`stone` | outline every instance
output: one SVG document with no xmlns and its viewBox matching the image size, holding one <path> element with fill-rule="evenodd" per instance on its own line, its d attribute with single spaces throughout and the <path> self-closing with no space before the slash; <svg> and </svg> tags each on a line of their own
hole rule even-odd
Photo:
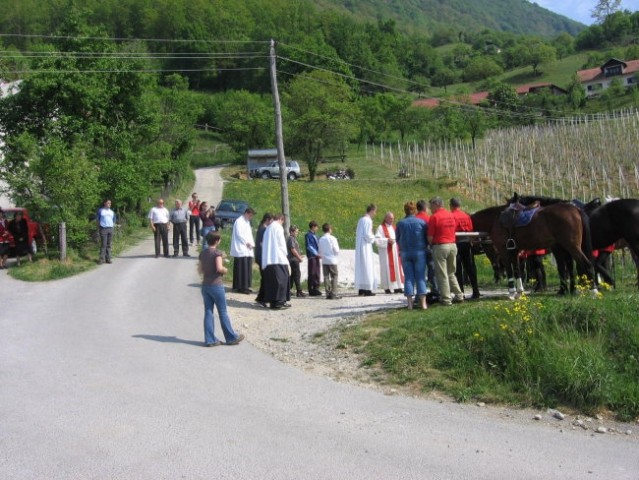
<svg viewBox="0 0 639 480">
<path fill-rule="evenodd" d="M 602 434 L 607 433 L 607 429 L 604 427 L 600 426 L 595 430 L 596 432 Z"/>
<path fill-rule="evenodd" d="M 477 402 L 477 404 L 476 405 L 481 408 L 481 407 L 485 407 L 486 404 L 483 402 Z"/>
<path fill-rule="evenodd" d="M 559 411 L 554 411 L 552 415 L 553 415 L 553 417 L 559 420 L 563 420 L 565 419 L 565 415 Z"/>
<path fill-rule="evenodd" d="M 543 417 L 539 414 L 537 414 L 532 418 L 535 420 L 540 421 L 542 418 Z"/>
</svg>

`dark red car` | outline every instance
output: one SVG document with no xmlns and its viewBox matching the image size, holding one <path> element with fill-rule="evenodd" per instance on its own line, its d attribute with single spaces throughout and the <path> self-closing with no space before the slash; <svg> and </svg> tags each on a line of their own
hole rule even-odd
<svg viewBox="0 0 639 480">
<path fill-rule="evenodd" d="M 46 245 L 46 239 L 44 234 L 44 230 L 41 224 L 32 220 L 29 216 L 27 209 L 18 207 L 12 208 L 3 208 L 6 218 L 8 222 L 14 219 L 15 212 L 21 212 L 28 225 L 29 241 L 33 253 L 35 254 L 40 246 Z M 9 238 L 10 248 L 10 256 L 15 256 L 15 242 L 11 233 L 7 232 Z"/>
</svg>

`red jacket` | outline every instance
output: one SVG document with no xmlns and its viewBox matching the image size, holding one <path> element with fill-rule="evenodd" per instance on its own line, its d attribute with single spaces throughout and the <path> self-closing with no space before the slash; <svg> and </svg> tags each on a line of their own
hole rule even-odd
<svg viewBox="0 0 639 480">
<path fill-rule="evenodd" d="M 432 245 L 456 243 L 455 233 L 456 229 L 456 223 L 452 213 L 444 208 L 440 208 L 430 217 L 430 221 L 428 225 L 428 236 L 432 238 Z"/>
</svg>

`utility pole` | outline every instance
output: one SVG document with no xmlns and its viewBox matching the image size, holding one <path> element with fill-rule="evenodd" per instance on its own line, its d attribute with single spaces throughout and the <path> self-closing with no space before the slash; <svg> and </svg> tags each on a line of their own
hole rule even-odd
<svg viewBox="0 0 639 480">
<path fill-rule="evenodd" d="M 281 200 L 282 212 L 285 216 L 285 235 L 288 235 L 290 224 L 290 215 L 288 189 L 288 182 L 283 140 L 282 121 L 280 101 L 277 82 L 275 47 L 275 41 L 271 38 L 270 47 L 270 74 L 273 100 L 275 116 L 276 145 L 280 172 Z"/>
</svg>

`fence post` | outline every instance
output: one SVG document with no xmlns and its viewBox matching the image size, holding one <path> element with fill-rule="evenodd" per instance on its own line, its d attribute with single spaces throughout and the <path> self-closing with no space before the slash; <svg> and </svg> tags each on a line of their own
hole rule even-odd
<svg viewBox="0 0 639 480">
<path fill-rule="evenodd" d="M 59 257 L 60 261 L 65 261 L 67 257 L 67 252 L 66 229 L 66 222 L 61 222 L 59 226 Z"/>
</svg>

